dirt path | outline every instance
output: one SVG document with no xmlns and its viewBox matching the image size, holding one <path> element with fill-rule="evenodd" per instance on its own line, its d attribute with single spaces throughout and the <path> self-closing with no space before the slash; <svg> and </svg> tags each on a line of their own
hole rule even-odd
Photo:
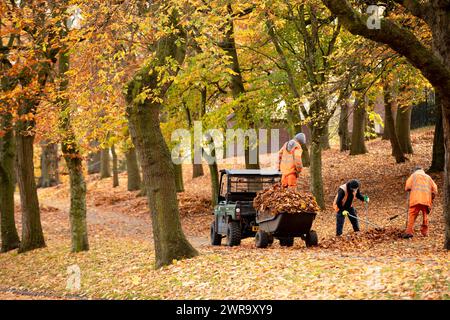
<svg viewBox="0 0 450 320">
<path fill-rule="evenodd" d="M 116 235 L 122 237 L 129 237 L 140 240 L 153 242 L 153 238 L 151 221 L 149 216 L 142 218 L 125 214 L 120 212 L 113 212 L 109 210 L 106 210 L 101 207 L 97 207 L 87 204 L 87 222 L 89 226 L 99 226 Z M 67 219 L 69 215 L 69 203 L 64 199 L 44 199 L 40 201 L 41 205 L 58 208 L 61 219 Z M 210 244 L 208 238 L 196 236 L 187 235 L 188 239 L 192 245 L 197 248 Z"/>
</svg>

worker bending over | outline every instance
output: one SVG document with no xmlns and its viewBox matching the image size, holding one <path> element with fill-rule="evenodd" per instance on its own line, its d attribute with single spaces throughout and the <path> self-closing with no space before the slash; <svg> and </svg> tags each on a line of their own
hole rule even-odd
<svg viewBox="0 0 450 320">
<path fill-rule="evenodd" d="M 297 184 L 297 180 L 299 173 L 303 170 L 302 159 L 302 149 L 301 144 L 306 144 L 306 139 L 304 133 L 298 133 L 293 139 L 285 143 L 279 152 L 279 158 L 278 169 L 282 174 L 282 178 L 281 182 L 284 187 L 296 188 Z"/>
<path fill-rule="evenodd" d="M 420 232 L 424 236 L 428 236 L 428 214 L 430 213 L 433 201 L 438 191 L 436 184 L 429 175 L 427 175 L 421 167 L 416 167 L 413 173 L 406 182 L 405 191 L 410 192 L 409 199 L 409 207 L 407 221 L 407 227 L 405 233 L 403 234 L 403 238 L 409 238 L 413 237 L 413 230 L 416 218 L 421 211 L 423 215 L 423 221 Z"/>
<path fill-rule="evenodd" d="M 345 220 L 345 216 L 348 216 L 352 225 L 354 231 L 356 232 L 360 231 L 358 222 L 356 209 L 353 206 L 353 200 L 356 198 L 367 203 L 369 202 L 369 198 L 367 195 L 363 196 L 360 192 L 359 188 L 361 184 L 356 180 L 351 180 L 345 184 L 344 184 L 339 187 L 338 192 L 334 200 L 333 206 L 336 212 L 336 235 L 338 236 L 342 235 Z"/>
</svg>

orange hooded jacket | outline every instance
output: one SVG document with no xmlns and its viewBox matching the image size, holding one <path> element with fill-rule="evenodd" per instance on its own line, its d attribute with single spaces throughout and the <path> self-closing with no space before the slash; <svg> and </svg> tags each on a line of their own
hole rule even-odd
<svg viewBox="0 0 450 320">
<path fill-rule="evenodd" d="M 294 145 L 291 150 L 288 151 L 287 148 L 289 142 L 286 142 L 280 150 L 279 153 L 279 169 L 284 177 L 290 174 L 296 174 L 302 171 L 303 165 L 302 167 L 302 162 L 301 158 L 302 154 L 302 149 L 300 144 L 294 140 L 290 141 L 294 141 Z"/>
<path fill-rule="evenodd" d="M 405 191 L 410 191 L 409 206 L 411 207 L 419 204 L 427 206 L 431 208 L 434 197 L 438 192 L 436 183 L 432 179 L 429 175 L 428 175 L 422 170 L 417 170 L 410 176 L 406 182 Z"/>
</svg>

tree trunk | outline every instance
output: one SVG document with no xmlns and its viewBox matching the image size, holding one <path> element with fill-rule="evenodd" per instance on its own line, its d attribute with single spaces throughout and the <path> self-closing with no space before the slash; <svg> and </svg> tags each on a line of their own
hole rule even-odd
<svg viewBox="0 0 450 320">
<path fill-rule="evenodd" d="M 340 139 L 340 150 L 341 152 L 350 150 L 350 136 L 348 128 L 348 106 L 347 101 L 345 101 L 341 103 L 340 108 L 340 112 L 339 123 L 338 132 Z"/>
<path fill-rule="evenodd" d="M 134 99 L 145 89 L 158 89 L 158 97 L 162 100 L 170 86 L 170 81 L 163 84 L 158 83 L 158 74 L 156 70 L 165 64 L 168 59 L 175 60 L 181 65 L 185 55 L 185 49 L 182 42 L 178 46 L 179 35 L 173 32 L 159 39 L 156 46 L 155 59 L 143 66 L 126 86 L 127 116 L 132 139 L 137 151 L 143 173 L 143 180 L 151 213 L 155 248 L 155 264 L 156 268 L 171 264 L 173 260 L 193 257 L 199 254 L 187 240 L 181 228 L 176 190 L 174 169 L 169 150 L 160 129 L 160 112 L 161 104 L 154 99 L 145 101 Z M 172 11 L 171 17 L 167 21 L 171 29 L 178 27 L 176 12 Z"/>
<path fill-rule="evenodd" d="M 175 177 L 176 191 L 177 193 L 184 192 L 184 185 L 183 178 L 182 165 L 180 164 L 174 164 Z"/>
<path fill-rule="evenodd" d="M 403 153 L 398 140 L 395 126 L 393 114 L 392 110 L 396 107 L 396 103 L 395 103 L 393 94 L 391 92 L 391 87 L 386 83 L 383 87 L 384 98 L 385 110 L 385 128 L 389 133 L 389 138 L 391 145 L 392 150 L 392 154 L 395 158 L 397 163 L 401 163 L 407 160 Z"/>
<path fill-rule="evenodd" d="M 332 147 L 330 147 L 329 136 L 329 130 L 328 123 L 324 129 L 324 134 L 322 135 L 320 143 L 321 145 L 322 150 L 328 150 Z"/>
<path fill-rule="evenodd" d="M 312 129 L 312 136 L 311 149 L 310 179 L 311 191 L 315 197 L 318 204 L 322 209 L 325 209 L 325 203 L 323 186 L 322 169 L 322 158 L 321 149 L 320 136 L 316 129 Z"/>
<path fill-rule="evenodd" d="M 39 187 L 44 188 L 50 187 L 59 184 L 58 159 L 58 145 L 53 143 L 49 143 L 44 140 L 41 144 L 41 176 L 39 179 Z"/>
<path fill-rule="evenodd" d="M 366 111 L 366 130 L 365 128 L 366 136 L 366 140 L 370 140 L 376 138 L 377 136 L 376 130 L 375 127 L 375 122 L 371 120 L 370 121 L 369 115 Z M 372 111 L 374 110 L 369 110 Z"/>
<path fill-rule="evenodd" d="M 203 169 L 203 165 L 200 163 L 194 163 L 194 157 L 192 157 L 192 179 L 203 176 L 204 174 Z M 203 115 L 206 109 L 206 93 L 207 95 L 206 87 L 202 87 L 200 91 L 201 92 L 200 99 L 200 116 Z M 185 102 L 183 100 L 183 104 L 186 115 L 186 119 L 188 124 L 189 129 L 192 129 L 192 117 L 191 112 Z"/>
<path fill-rule="evenodd" d="M 72 126 L 70 118 L 70 112 L 67 112 L 69 107 L 69 101 L 64 98 L 60 98 L 59 102 L 61 110 L 60 117 L 60 125 L 64 135 L 61 144 L 62 152 L 69 172 L 70 186 L 70 212 L 69 210 L 71 237 L 72 252 L 79 252 L 89 250 L 87 222 L 86 221 L 86 186 L 83 174 L 82 158 Z M 64 48 L 59 56 L 59 75 L 61 82 L 59 90 L 62 94 L 68 89 L 68 79 L 66 73 L 69 69 L 69 55 Z"/>
<path fill-rule="evenodd" d="M 114 143 L 111 147 L 111 149 L 113 165 L 112 172 L 113 170 L 113 188 L 119 186 L 119 182 L 118 161 L 117 155 L 115 150 L 115 146 Z"/>
<path fill-rule="evenodd" d="M 404 153 L 408 154 L 412 154 L 413 150 L 411 142 L 410 131 L 411 115 L 412 107 L 402 107 L 397 109 L 396 127 L 396 131 L 401 148 Z"/>
<path fill-rule="evenodd" d="M 302 149 L 302 161 L 303 167 L 310 167 L 311 160 L 310 159 L 310 153 L 307 145 L 305 144 L 303 144 L 301 145 Z"/>
<path fill-rule="evenodd" d="M 385 123 L 384 125 L 383 140 L 390 140 L 390 130 L 394 132 L 395 133 L 395 137 L 393 138 L 397 140 L 398 143 L 398 138 L 397 133 L 395 127 L 395 120 L 397 116 L 397 103 L 393 103 L 389 104 L 385 102 L 384 108 L 385 110 L 385 120 L 384 118 Z M 394 99 L 393 93 L 389 93 L 392 98 L 390 99 Z M 388 123 L 388 121 L 392 122 L 393 123 Z M 393 90 L 390 87 L 389 90 Z M 391 154 L 394 156 L 394 153 Z M 387 117 L 388 115 L 389 119 Z"/>
<path fill-rule="evenodd" d="M 18 248 L 20 244 L 20 240 L 18 234 L 15 223 L 14 208 L 14 197 L 15 185 L 14 170 L 15 150 L 13 130 L 11 128 L 11 120 L 12 116 L 8 114 L 0 116 L 0 121 L 1 127 L 7 130 L 2 138 L 0 136 L 0 216 L 1 238 L 1 245 L 0 252 L 6 252 Z"/>
<path fill-rule="evenodd" d="M 258 146 L 256 145 L 251 145 L 250 140 L 249 138 L 246 138 L 245 149 L 245 168 L 248 169 L 260 169 L 259 160 L 259 155 Z M 254 162 L 252 159 L 251 154 L 256 154 L 256 163 L 252 163 Z M 258 142 L 255 143 L 258 144 Z"/>
<path fill-rule="evenodd" d="M 48 154 L 47 150 L 48 144 L 44 141 L 45 142 L 41 142 L 41 159 L 40 163 L 41 175 L 39 179 L 38 187 L 41 188 L 46 188 L 51 186 L 50 177 L 50 171 L 48 158 Z"/>
<path fill-rule="evenodd" d="M 438 56 L 440 60 L 446 67 L 448 77 L 446 79 L 439 79 L 437 75 L 433 74 L 429 77 L 427 77 L 434 87 L 437 95 L 437 103 L 441 104 L 443 128 L 444 132 L 445 159 L 444 172 L 444 187 L 443 192 L 444 196 L 443 211 L 445 222 L 445 237 L 444 248 L 450 251 L 450 88 L 445 88 L 440 87 L 446 83 L 448 87 L 450 87 L 450 21 L 449 6 L 448 2 L 443 2 L 436 0 L 432 2 L 432 14 L 430 14 L 432 21 L 431 26 L 433 37 L 433 48 L 434 54 Z"/>
<path fill-rule="evenodd" d="M 109 148 L 103 148 L 105 149 L 101 149 L 101 161 L 100 178 L 102 179 L 111 177 L 110 159 Z"/>
<path fill-rule="evenodd" d="M 141 178 L 138 164 L 136 155 L 136 151 L 135 148 L 131 148 L 126 152 L 127 174 L 127 187 L 128 191 L 133 191 L 140 190 L 141 188 Z"/>
<path fill-rule="evenodd" d="M 159 123 L 159 105 L 148 105 L 141 107 L 135 106 L 129 110 L 128 115 L 133 142 L 136 147 L 142 168 L 143 174 L 143 181 L 146 191 L 152 217 L 153 232 L 156 256 L 155 264 L 156 268 L 171 264 L 174 259 L 189 258 L 197 255 L 198 253 L 186 239 L 181 228 L 176 191 L 174 167 L 171 161 L 169 151 L 160 130 Z"/>
<path fill-rule="evenodd" d="M 198 163 L 194 163 L 194 157 L 192 157 L 193 166 L 192 177 L 193 179 L 204 175 L 203 167 L 201 163 L 197 164 Z M 201 91 L 200 108 L 200 114 L 202 115 L 206 109 L 206 103 L 207 97 L 206 96 L 207 92 L 205 87 L 202 87 L 200 91 Z M 191 130 L 193 126 L 192 122 L 192 116 L 190 111 L 189 108 L 183 100 L 183 104 L 185 112 L 188 125 L 188 126 Z"/>
<path fill-rule="evenodd" d="M 350 155 L 356 155 L 363 154 L 367 153 L 367 149 L 365 145 L 365 136 L 364 138 L 365 130 L 366 111 L 361 99 L 357 99 L 354 106 L 353 119 L 352 142 L 351 141 Z"/>
<path fill-rule="evenodd" d="M 17 171 L 17 177 L 20 193 L 22 216 L 22 241 L 19 248 L 19 252 L 24 252 L 35 249 L 45 247 L 45 242 L 41 224 L 39 204 L 37 193 L 33 162 L 34 156 L 33 147 L 34 135 L 23 132 L 28 126 L 24 123 L 19 123 L 16 133 Z"/>
<path fill-rule="evenodd" d="M 72 252 L 80 252 L 89 250 L 88 236 L 88 232 L 86 218 L 86 186 L 83 173 L 81 156 L 71 143 L 69 139 L 62 142 L 62 148 L 67 167 L 68 167 L 70 182 L 70 220 L 71 236 Z"/>
<path fill-rule="evenodd" d="M 213 138 L 208 134 L 208 144 L 213 147 L 209 148 L 210 154 L 207 153 L 205 149 L 201 150 L 208 165 L 210 173 L 211 189 L 211 203 L 213 207 L 218 204 L 218 198 L 220 190 L 219 179 L 219 173 L 217 163 L 216 153 L 215 146 L 213 143 Z"/>
<path fill-rule="evenodd" d="M 385 114 L 384 121 L 384 126 L 383 131 L 382 140 L 390 140 L 390 134 L 389 127 L 387 123 L 388 119 L 388 113 L 389 113 L 391 118 L 394 119 L 393 116 L 393 111 L 390 105 L 386 103 L 386 99 L 385 98 L 384 107 Z M 394 122 L 394 126 L 395 128 L 395 124 Z"/>
<path fill-rule="evenodd" d="M 4 131 L 0 138 L 0 237 L 1 243 L 0 252 L 6 252 L 20 247 L 20 241 L 15 222 L 15 205 L 14 201 L 15 183 L 15 167 L 14 165 L 16 156 L 14 132 L 12 122 L 13 117 L 8 107 L 1 103 L 0 106 L 3 110 L 0 113 L 0 129 Z M 16 81 L 2 74 L 0 78 L 0 93 L 12 90 L 16 84 Z M 0 59 L 0 71 L 5 72 L 14 66 L 6 58 Z"/>
<path fill-rule="evenodd" d="M 210 173 L 211 185 L 211 193 L 212 199 L 211 197 L 213 207 L 218 204 L 217 202 L 219 194 L 220 189 L 219 180 L 219 174 L 217 165 L 217 161 L 212 164 L 208 165 Z"/>
<path fill-rule="evenodd" d="M 444 138 L 445 146 L 445 157 L 444 180 L 444 187 L 443 192 L 444 196 L 443 211 L 445 222 L 445 239 L 444 248 L 450 251 L 450 92 L 445 93 L 447 94 L 442 94 L 440 98 L 442 107 L 443 117 Z"/>
<path fill-rule="evenodd" d="M 93 174 L 100 173 L 101 165 L 101 152 L 99 151 L 95 151 L 97 152 L 93 152 L 89 153 L 87 163 L 88 170 L 88 174 Z M 96 147 L 94 144 L 98 145 L 98 143 L 94 142 L 89 144 L 92 144 L 90 145 Z"/>
<path fill-rule="evenodd" d="M 234 31 L 234 23 L 232 18 L 227 18 L 228 19 L 226 27 L 225 38 L 223 42 L 220 45 L 225 52 L 229 55 L 232 60 L 229 67 L 234 72 L 230 76 L 230 82 L 233 98 L 236 100 L 241 99 L 244 94 L 246 93 L 244 85 L 236 47 Z M 250 145 L 249 143 L 245 143 L 245 165 L 246 169 L 260 169 L 259 160 L 258 147 Z M 254 128 L 254 124 L 251 118 L 250 112 L 247 106 L 245 105 L 240 108 L 246 108 L 242 111 L 239 110 L 243 117 L 249 124 L 249 129 Z M 257 154 L 256 163 L 250 163 L 250 154 L 254 152 Z M 231 3 L 227 3 L 228 13 L 232 16 L 233 12 Z"/>
<path fill-rule="evenodd" d="M 202 164 L 193 164 L 193 175 L 192 177 L 194 178 L 199 177 L 204 175 L 203 167 Z"/>
<path fill-rule="evenodd" d="M 436 121 L 434 135 L 432 157 L 432 162 L 428 172 L 440 172 L 444 171 L 445 165 L 445 150 L 444 141 L 443 122 L 442 115 L 441 100 L 439 91 L 435 89 L 436 95 Z"/>
<path fill-rule="evenodd" d="M 303 167 L 310 167 L 311 160 L 310 159 L 310 153 L 307 145 L 305 144 L 303 144 L 301 145 L 302 149 L 302 163 Z"/>
</svg>

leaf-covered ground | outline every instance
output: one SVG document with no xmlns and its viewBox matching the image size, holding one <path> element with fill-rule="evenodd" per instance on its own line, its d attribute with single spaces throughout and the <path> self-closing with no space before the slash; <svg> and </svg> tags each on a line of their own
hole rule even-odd
<svg viewBox="0 0 450 320">
<path fill-rule="evenodd" d="M 189 168 L 185 170 L 185 192 L 179 195 L 183 230 L 202 255 L 193 259 L 178 261 L 157 271 L 153 269 L 154 257 L 150 219 L 145 199 L 125 190 L 126 177 L 121 175 L 121 186 L 112 190 L 110 179 L 100 180 L 95 175 L 88 178 L 88 216 L 91 250 L 85 253 L 71 254 L 68 219 L 68 190 L 66 185 L 40 190 L 43 226 L 48 247 L 19 255 L 16 251 L 0 255 L 0 298 L 7 299 L 91 298 L 152 299 L 450 299 L 449 252 L 442 250 L 444 229 L 442 213 L 442 197 L 438 197 L 433 211 L 430 216 L 430 234 L 426 239 L 418 233 L 420 218 L 416 225 L 416 237 L 408 240 L 399 239 L 397 235 L 405 226 L 405 194 L 402 187 L 412 167 L 418 164 L 429 166 L 433 135 L 431 129 L 413 131 L 414 154 L 408 163 L 397 165 L 389 154 L 389 141 L 376 140 L 368 143 L 369 154 L 351 157 L 334 150 L 324 151 L 324 175 L 326 196 L 329 207 L 318 215 L 313 227 L 319 234 L 320 247 L 307 249 L 301 239 L 296 239 L 293 248 L 281 248 L 277 242 L 268 249 L 256 249 L 253 239 L 245 239 L 240 247 L 211 247 L 208 243 L 209 224 L 211 219 L 209 175 L 192 180 Z M 354 234 L 347 220 L 343 238 L 335 239 L 335 220 L 331 204 L 338 186 L 351 178 L 358 178 L 362 183 L 362 191 L 370 196 L 371 202 L 367 216 L 361 204 L 357 204 L 358 213 L 386 230 L 381 232 L 363 224 L 361 234 Z M 75 264 L 81 268 L 81 291 L 73 292 L 67 290 L 67 268 Z M 304 171 L 302 183 L 304 188 L 308 188 L 308 170 Z M 433 175 L 438 186 L 442 187 L 442 176 Z M 269 164 L 269 158 L 263 157 L 263 164 Z M 387 220 L 398 213 L 399 217 L 391 221 Z M 20 223 L 20 213 L 18 209 L 17 218 Z"/>
</svg>

